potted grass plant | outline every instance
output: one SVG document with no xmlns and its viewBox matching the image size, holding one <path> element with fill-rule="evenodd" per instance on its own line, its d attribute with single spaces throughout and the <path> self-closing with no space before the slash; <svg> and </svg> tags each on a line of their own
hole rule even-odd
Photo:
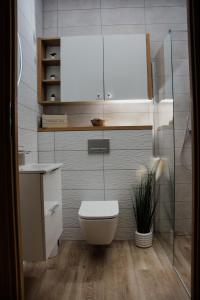
<svg viewBox="0 0 200 300">
<path fill-rule="evenodd" d="M 139 178 L 139 183 L 134 186 L 134 197 L 133 206 L 135 217 L 136 223 L 136 227 L 135 238 L 136 246 L 143 248 L 151 247 L 153 240 L 153 220 L 157 204 L 157 198 L 155 194 L 156 189 L 155 185 L 156 181 L 161 174 L 162 164 L 160 159 L 154 159 L 153 168 L 149 169 L 143 166 L 138 170 Z"/>
</svg>

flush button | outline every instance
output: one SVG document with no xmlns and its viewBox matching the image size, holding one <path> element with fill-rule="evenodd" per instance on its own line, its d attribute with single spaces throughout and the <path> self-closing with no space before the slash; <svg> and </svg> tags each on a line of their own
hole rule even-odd
<svg viewBox="0 0 200 300">
<path fill-rule="evenodd" d="M 109 153 L 110 151 L 110 140 L 108 139 L 91 139 L 93 140 L 88 140 L 88 153 L 91 154 L 100 154 Z"/>
</svg>

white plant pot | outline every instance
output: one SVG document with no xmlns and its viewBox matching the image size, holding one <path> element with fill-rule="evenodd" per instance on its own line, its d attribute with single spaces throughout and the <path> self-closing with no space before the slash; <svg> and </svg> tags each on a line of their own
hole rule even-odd
<svg viewBox="0 0 200 300">
<path fill-rule="evenodd" d="M 152 246 L 153 238 L 153 234 L 152 230 L 148 233 L 144 233 L 146 234 L 140 233 L 137 231 L 135 233 L 135 238 L 136 246 L 142 248 L 147 248 Z"/>
</svg>

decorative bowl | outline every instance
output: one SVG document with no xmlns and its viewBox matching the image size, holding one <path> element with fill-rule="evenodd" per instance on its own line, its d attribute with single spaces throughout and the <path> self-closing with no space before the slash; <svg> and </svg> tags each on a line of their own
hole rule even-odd
<svg viewBox="0 0 200 300">
<path fill-rule="evenodd" d="M 96 118 L 94 119 L 92 119 L 91 122 L 93 126 L 104 126 L 105 124 L 105 120 Z"/>
</svg>

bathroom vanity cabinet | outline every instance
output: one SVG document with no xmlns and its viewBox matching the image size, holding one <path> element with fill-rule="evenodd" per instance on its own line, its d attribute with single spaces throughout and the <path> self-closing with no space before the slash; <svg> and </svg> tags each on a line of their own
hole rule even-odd
<svg viewBox="0 0 200 300">
<path fill-rule="evenodd" d="M 41 171 L 22 170 L 20 173 L 20 190 L 21 212 L 22 227 L 23 247 L 23 259 L 26 261 L 38 261 L 45 260 L 50 257 L 54 250 L 57 249 L 57 244 L 63 230 L 62 213 L 62 200 L 61 177 L 61 168 L 47 172 L 40 170 Z"/>
</svg>

